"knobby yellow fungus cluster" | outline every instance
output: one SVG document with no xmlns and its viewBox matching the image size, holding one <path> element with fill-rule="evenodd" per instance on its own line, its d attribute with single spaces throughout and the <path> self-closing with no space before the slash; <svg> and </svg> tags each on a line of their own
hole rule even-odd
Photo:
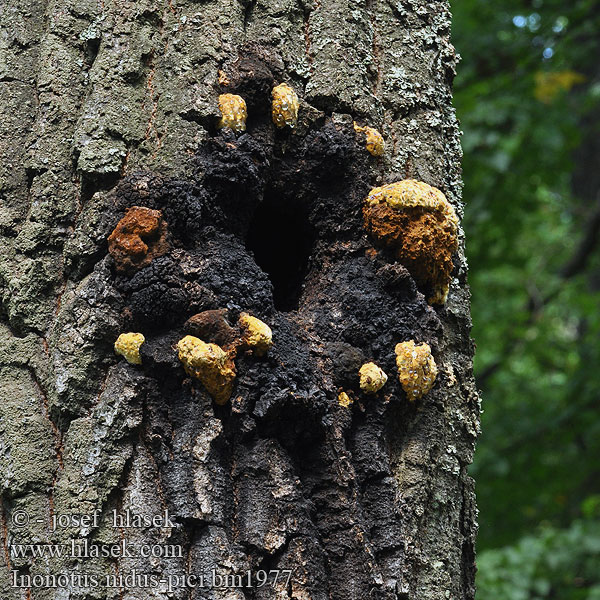
<svg viewBox="0 0 600 600">
<path fill-rule="evenodd" d="M 207 343 L 194 336 L 187 335 L 178 342 L 177 347 L 179 359 L 182 363 L 187 374 L 194 378 L 199 379 L 209 393 L 214 399 L 217 404 L 225 404 L 231 395 L 236 375 L 235 365 L 233 359 L 236 354 L 224 350 L 218 345 L 211 343 Z"/>
<path fill-rule="evenodd" d="M 361 366 L 359 373 L 359 381 L 361 390 L 368 394 L 373 394 L 378 392 L 385 384 L 388 378 L 383 370 L 373 362 L 368 362 Z"/>
<path fill-rule="evenodd" d="M 297 126 L 299 107 L 299 98 L 294 89 L 288 84 L 284 82 L 273 88 L 271 92 L 272 100 L 272 122 L 280 129 L 287 127 L 293 129 Z M 221 116 L 217 124 L 218 128 L 228 128 L 238 133 L 246 130 L 246 122 L 248 114 L 246 102 L 241 96 L 229 93 L 219 95 L 218 105 Z M 378 157 L 383 156 L 385 149 L 385 144 L 382 134 L 374 128 L 369 126 L 362 126 L 354 121 L 354 128 L 356 132 L 365 136 L 365 147 L 371 155 Z M 229 82 L 223 72 L 219 72 L 219 82 L 224 85 Z"/>
<path fill-rule="evenodd" d="M 296 125 L 298 117 L 299 103 L 298 97 L 295 91 L 285 82 L 272 89 L 272 119 L 275 125 L 279 128 L 283 128 L 287 126 L 293 129 Z"/>
<path fill-rule="evenodd" d="M 246 128 L 247 110 L 246 103 L 241 96 L 227 93 L 220 95 L 218 101 L 219 109 L 221 113 L 221 117 L 218 123 L 218 128 L 228 128 L 236 132 L 243 132 Z"/>
<path fill-rule="evenodd" d="M 272 345 L 272 331 L 269 326 L 257 318 L 252 316 L 244 312 L 240 314 L 238 323 L 242 331 L 242 345 L 252 350 L 253 354 L 260 357 L 264 355 Z"/>
<path fill-rule="evenodd" d="M 383 155 L 385 150 L 385 145 L 383 137 L 379 131 L 369 126 L 360 126 L 354 121 L 354 128 L 357 133 L 364 133 L 366 140 L 366 148 L 371 155 L 378 157 Z"/>
<path fill-rule="evenodd" d="M 453 266 L 452 255 L 457 249 L 458 218 L 454 209 L 439 189 L 422 182 L 414 180 L 405 180 L 372 189 L 366 199 L 363 208 L 364 225 L 376 243 L 389 249 L 393 252 L 396 259 L 408 269 L 419 287 L 426 291 L 430 304 L 444 304 L 447 299 Z"/>
<path fill-rule="evenodd" d="M 351 406 L 353 402 L 353 401 L 347 393 L 343 391 L 341 391 L 338 395 L 338 401 L 339 405 L 345 408 L 347 408 Z"/>
<path fill-rule="evenodd" d="M 224 348 L 214 343 L 207 343 L 197 337 L 189 335 L 180 340 L 177 346 L 179 360 L 183 363 L 186 373 L 200 381 L 218 404 L 225 404 L 230 398 L 236 376 L 235 358 L 240 349 L 249 350 L 255 356 L 264 356 L 273 343 L 272 338 L 272 332 L 269 326 L 257 318 L 245 313 L 241 313 L 238 322 L 240 335 Z"/>
<path fill-rule="evenodd" d="M 279 128 L 288 127 L 292 129 L 297 125 L 299 106 L 299 99 L 293 88 L 286 83 L 281 83 L 272 89 L 272 121 Z M 247 108 L 245 100 L 239 95 L 228 93 L 219 95 L 218 103 L 221 117 L 217 124 L 218 128 L 228 128 L 236 132 L 242 132 L 246 130 Z"/>
<path fill-rule="evenodd" d="M 419 399 L 429 392 L 435 382 L 437 374 L 437 367 L 429 345 L 425 343 L 417 345 L 412 340 L 397 344 L 395 348 L 396 360 L 400 382 L 409 400 L 412 401 Z"/>
<path fill-rule="evenodd" d="M 238 334 L 223 347 L 215 343 L 207 342 L 193 335 L 186 335 L 177 343 L 177 353 L 186 373 L 190 376 L 200 381 L 217 404 L 223 405 L 230 399 L 236 376 L 236 368 L 234 360 L 239 350 L 246 350 L 258 357 L 264 356 L 273 344 L 272 332 L 269 326 L 261 320 L 246 313 L 241 313 L 238 322 L 238 328 L 227 327 Z M 142 333 L 122 333 L 114 344 L 115 352 L 125 357 L 129 363 L 139 365 L 143 363 L 138 349 L 146 341 Z M 189 319 L 185 325 L 208 328 L 217 324 L 222 311 L 207 311 Z"/>
<path fill-rule="evenodd" d="M 395 348 L 396 360 L 399 381 L 409 401 L 413 402 L 421 398 L 429 392 L 434 385 L 437 375 L 437 367 L 429 345 L 425 343 L 417 344 L 412 340 L 396 344 Z M 370 395 L 375 394 L 383 388 L 388 379 L 387 374 L 377 365 L 373 362 L 369 362 L 362 365 L 358 372 L 360 389 L 364 393 Z M 341 390 L 338 394 L 338 405 L 347 408 L 353 404 L 353 400 L 347 392 Z"/>
<path fill-rule="evenodd" d="M 122 356 L 131 364 L 141 365 L 142 361 L 140 353 L 140 347 L 145 341 L 145 337 L 142 333 L 129 332 L 120 334 L 114 345 L 114 349 L 116 353 Z"/>
</svg>

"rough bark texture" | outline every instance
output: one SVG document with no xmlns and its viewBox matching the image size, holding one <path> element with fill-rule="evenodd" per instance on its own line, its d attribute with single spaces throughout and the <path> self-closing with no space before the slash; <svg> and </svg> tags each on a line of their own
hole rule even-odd
<svg viewBox="0 0 600 600">
<path fill-rule="evenodd" d="M 447 2 L 315 0 L 199 1 L 4 0 L 0 7 L 0 317 L 0 475 L 1 510 L 0 595 L 3 600 L 180 599 L 464 599 L 473 597 L 475 514 L 473 484 L 467 474 L 478 426 L 478 402 L 472 379 L 469 304 L 463 247 L 456 256 L 449 300 L 444 307 L 430 307 L 406 270 L 384 251 L 374 251 L 362 223 L 361 204 L 372 186 L 412 176 L 440 188 L 460 214 L 459 131 L 450 100 L 456 57 L 450 42 L 450 16 Z M 232 325 L 242 310 L 260 318 L 273 328 L 274 346 L 264 358 L 241 352 L 236 359 L 237 377 L 230 404 L 217 407 L 200 383 L 187 378 L 173 349 L 189 316 L 212 309 L 227 309 Z M 141 574 L 245 574 L 247 570 L 292 569 L 288 586 L 176 588 L 131 586 L 16 589 L 10 573 L 37 575 L 50 573 L 129 574 L 134 570 Z M 117 272 L 106 239 L 133 205 L 163 211 L 170 250 L 133 273 Z M 72 538 L 97 544 L 124 541 L 182 545 L 183 558 L 17 558 L 10 551 L 17 543 L 68 543 Z M 440 373 L 432 391 L 419 402 L 409 403 L 399 384 L 393 355 L 396 343 L 412 339 L 430 344 Z M 112 528 L 104 518 L 98 527 L 51 528 L 52 515 L 124 512 L 154 515 L 168 509 L 175 528 Z M 300 121 L 294 132 L 276 130 L 269 115 L 271 86 L 286 80 L 300 94 Z M 218 93 L 241 93 L 248 105 L 248 132 L 242 135 L 216 130 Z M 114 354 L 112 344 L 122 331 L 144 332 L 143 365 L 137 368 Z M 390 381 L 376 397 L 359 393 L 357 369 L 371 359 L 387 372 Z M 353 119 L 383 131 L 388 150 L 384 159 L 371 158 L 352 128 Z M 337 402 L 341 389 L 356 400 L 348 409 Z M 29 525 L 14 524 L 20 510 L 31 515 Z M 218 83 L 221 69 L 230 84 Z"/>
</svg>

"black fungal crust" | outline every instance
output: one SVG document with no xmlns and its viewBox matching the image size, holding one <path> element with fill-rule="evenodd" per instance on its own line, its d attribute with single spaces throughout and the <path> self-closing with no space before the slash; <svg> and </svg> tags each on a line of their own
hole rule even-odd
<svg viewBox="0 0 600 600">
<path fill-rule="evenodd" d="M 243 97 L 248 107 L 249 115 L 270 116 L 271 110 L 271 91 L 276 83 L 276 79 L 280 79 L 283 71 L 283 64 L 273 53 L 255 43 L 248 43 L 241 47 L 235 60 L 231 64 L 224 66 L 222 71 L 225 76 L 226 80 L 222 85 L 222 92 L 236 94 Z"/>
<path fill-rule="evenodd" d="M 236 518 L 235 549 L 251 567 L 310 569 L 308 588 L 314 598 L 348 599 L 348 581 L 356 598 L 399 598 L 394 581 L 406 558 L 396 542 L 401 535 L 392 458 L 384 440 L 394 436 L 398 445 L 418 417 L 418 407 L 407 403 L 396 374 L 394 344 L 411 339 L 430 344 L 435 355 L 443 329 L 437 313 L 428 305 L 406 269 L 373 252 L 362 226 L 361 206 L 371 186 L 368 157 L 353 131 L 351 118 L 343 125 L 327 117 L 313 121 L 304 135 L 276 133 L 267 112 L 257 111 L 256 121 L 249 120 L 248 133 L 216 132 L 197 152 L 197 175 L 190 181 L 175 181 L 144 172 L 125 177 L 113 190 L 104 224 L 108 234 L 130 205 L 162 210 L 173 243 L 170 252 L 130 277 L 113 273 L 105 283 L 121 293 L 123 329 L 145 333 L 141 368 L 149 380 L 143 436 L 157 466 L 167 504 L 176 518 L 192 527 L 227 527 Z M 243 310 L 265 321 L 273 330 L 274 345 L 261 360 L 241 351 L 236 358 L 237 377 L 229 405 L 216 407 L 200 383 L 187 378 L 176 356 L 175 345 L 190 329 L 183 324 L 198 312 L 225 309 L 231 325 Z M 276 68 L 271 63 L 257 67 L 258 51 L 230 65 L 228 91 L 244 94 L 250 107 L 269 101 Z M 365 361 L 374 361 L 388 374 L 388 381 L 377 397 L 365 398 L 358 385 L 358 370 Z M 292 249 L 275 245 L 296 227 L 310 238 L 303 264 L 292 261 Z M 287 482 L 285 502 L 271 493 L 281 477 Z M 337 394 L 344 389 L 356 400 L 351 407 L 340 407 Z M 264 249 L 281 255 L 276 267 L 260 258 Z M 271 535 L 279 523 L 284 538 L 279 542 Z M 212 491 L 197 491 L 199 476 Z M 205 446 L 194 447 L 197 435 Z M 234 506 L 243 507 L 243 513 L 234 514 Z"/>
</svg>

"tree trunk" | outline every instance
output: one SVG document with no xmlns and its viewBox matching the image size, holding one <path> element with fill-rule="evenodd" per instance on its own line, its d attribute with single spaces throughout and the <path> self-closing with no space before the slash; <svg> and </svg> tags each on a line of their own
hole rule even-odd
<svg viewBox="0 0 600 600">
<path fill-rule="evenodd" d="M 4 0 L 0 9 L 0 200 L 1 204 L 0 443 L 1 540 L 0 596 L 4 599 L 366 599 L 461 599 L 473 597 L 475 515 L 473 483 L 467 474 L 478 427 L 478 401 L 472 378 L 469 301 L 462 243 L 456 256 L 448 303 L 431 307 L 408 273 L 385 249 L 375 249 L 361 221 L 363 202 L 372 186 L 412 177 L 438 187 L 460 213 L 459 130 L 450 99 L 456 57 L 450 42 L 450 14 L 447 2 L 365 0 L 360 2 L 212 1 Z M 274 344 L 264 357 L 238 347 L 234 390 L 227 404 L 217 405 L 202 383 L 184 372 L 175 348 L 191 315 L 224 308 L 234 336 L 239 313 L 247 312 L 271 326 Z M 107 239 L 130 206 L 159 210 L 167 228 L 164 250 L 129 271 L 108 252 Z M 408 339 L 430 344 L 439 371 L 434 388 L 421 399 L 410 403 L 398 380 L 393 347 Z M 271 88 L 287 81 L 301 96 L 297 128 L 277 129 L 271 119 Z M 218 130 L 218 95 L 226 91 L 243 96 L 248 106 L 247 133 Z M 375 361 L 390 377 L 379 394 L 366 395 L 358 387 L 358 366 Z M 113 345 L 120 332 L 144 333 L 140 367 L 114 354 Z M 386 141 L 385 157 L 371 157 L 352 121 L 379 128 Z M 163 517 L 153 524 L 112 522 L 112 513 Z M 92 556 L 119 543 L 131 544 L 123 556 Z M 65 545 L 59 557 L 40 544 Z M 339 402 L 342 390 L 353 403 Z"/>
</svg>

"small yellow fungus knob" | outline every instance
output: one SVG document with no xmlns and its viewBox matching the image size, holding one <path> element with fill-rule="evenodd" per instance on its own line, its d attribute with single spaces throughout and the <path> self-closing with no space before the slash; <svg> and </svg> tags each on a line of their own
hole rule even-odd
<svg viewBox="0 0 600 600">
<path fill-rule="evenodd" d="M 257 318 L 252 316 L 244 312 L 240 314 L 238 323 L 242 331 L 242 340 L 243 344 L 251 348 L 256 356 L 263 356 L 273 344 L 272 337 L 272 331 L 269 326 Z"/>
<path fill-rule="evenodd" d="M 370 154 L 374 156 L 381 156 L 384 154 L 385 146 L 384 139 L 380 132 L 373 128 L 368 126 L 360 126 L 354 121 L 354 128 L 356 132 L 365 134 L 366 138 L 366 147 Z"/>
<path fill-rule="evenodd" d="M 287 83 L 283 83 L 272 89 L 272 118 L 274 123 L 278 128 L 282 128 L 288 126 L 293 129 L 297 122 L 299 106 L 299 101 L 296 93 Z"/>
<path fill-rule="evenodd" d="M 353 401 L 346 392 L 343 391 L 339 393 L 338 397 L 338 401 L 339 405 L 346 408 L 352 405 Z"/>
<path fill-rule="evenodd" d="M 362 365 L 359 371 L 360 383 L 360 387 L 362 391 L 368 394 L 373 394 L 379 391 L 385 384 L 388 378 L 383 370 L 373 362 L 369 362 Z"/>
<path fill-rule="evenodd" d="M 235 366 L 232 356 L 216 344 L 208 343 L 188 334 L 178 342 L 177 347 L 179 360 L 183 363 L 186 373 L 191 376 L 200 380 L 217 404 L 225 404 L 231 395 L 236 375 Z"/>
<path fill-rule="evenodd" d="M 219 108 L 222 116 L 217 125 L 220 128 L 229 128 L 236 132 L 240 132 L 245 131 L 246 127 L 247 109 L 245 101 L 241 96 L 227 93 L 219 96 Z"/>
<path fill-rule="evenodd" d="M 437 368 L 429 345 L 425 343 L 418 345 L 413 341 L 409 341 L 397 344 L 395 348 L 396 360 L 399 376 L 399 380 L 410 401 L 414 401 L 427 394 L 434 385 L 437 374 Z"/>
<path fill-rule="evenodd" d="M 363 212 L 365 228 L 378 244 L 388 247 L 393 251 L 397 260 L 406 267 L 419 285 L 427 294 L 429 303 L 442 304 L 446 301 L 453 268 L 452 255 L 457 249 L 458 219 L 454 209 L 440 190 L 425 183 L 413 180 L 405 180 L 372 189 L 365 201 Z"/>
<path fill-rule="evenodd" d="M 145 338 L 143 334 L 130 332 L 120 334 L 114 345 L 114 349 L 117 354 L 121 355 L 131 364 L 141 365 L 142 361 L 139 350 L 141 346 L 145 341 Z"/>
</svg>

